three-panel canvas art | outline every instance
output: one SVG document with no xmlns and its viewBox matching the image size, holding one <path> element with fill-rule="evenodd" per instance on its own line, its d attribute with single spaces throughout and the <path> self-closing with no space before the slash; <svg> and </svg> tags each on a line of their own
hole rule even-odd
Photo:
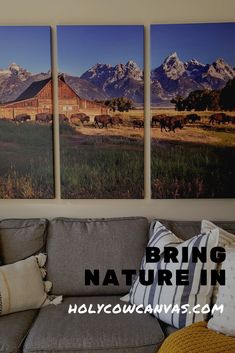
<svg viewBox="0 0 235 353">
<path fill-rule="evenodd" d="M 217 24 L 151 25 L 151 73 L 144 73 L 144 26 L 113 25 L 95 26 L 89 25 L 57 26 L 58 68 L 58 78 L 51 76 L 51 29 L 45 26 L 0 26 L 0 198 L 39 199 L 54 198 L 53 119 L 59 119 L 60 130 L 60 163 L 61 197 L 65 199 L 144 199 L 144 130 L 147 123 L 144 114 L 144 75 L 150 75 L 151 93 L 151 178 L 152 199 L 200 198 L 235 198 L 235 50 L 232 42 L 235 35 L 235 23 L 217 23 Z M 58 117 L 53 118 L 53 98 L 52 79 L 58 79 Z"/>
</svg>

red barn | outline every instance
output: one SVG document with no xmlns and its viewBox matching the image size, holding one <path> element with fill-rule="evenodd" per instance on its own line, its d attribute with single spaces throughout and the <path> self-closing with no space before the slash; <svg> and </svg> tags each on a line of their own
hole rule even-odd
<svg viewBox="0 0 235 353">
<path fill-rule="evenodd" d="M 0 105 L 0 116 L 11 119 L 20 114 L 26 114 L 30 115 L 32 120 L 34 120 L 37 113 L 53 113 L 53 101 L 52 78 L 48 78 L 43 80 L 33 82 L 15 101 L 3 104 Z M 72 114 L 76 113 L 83 112 L 91 116 L 108 113 L 108 108 L 105 106 L 92 101 L 81 98 L 64 80 L 63 76 L 58 76 L 58 94 L 59 114 L 65 114 L 69 119 Z"/>
</svg>

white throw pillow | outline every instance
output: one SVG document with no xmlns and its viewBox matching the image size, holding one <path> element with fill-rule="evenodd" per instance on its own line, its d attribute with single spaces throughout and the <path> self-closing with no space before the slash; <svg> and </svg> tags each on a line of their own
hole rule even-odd
<svg viewBox="0 0 235 353">
<path fill-rule="evenodd" d="M 206 220 L 202 220 L 201 225 L 201 232 L 204 233 L 214 229 L 218 229 L 219 231 L 219 241 L 218 246 L 225 247 L 233 244 L 234 242 L 235 244 L 235 234 L 233 234 L 219 227 L 215 224 L 210 221 Z"/>
<path fill-rule="evenodd" d="M 205 234 L 200 234 L 186 241 L 183 241 L 175 236 L 172 232 L 165 228 L 160 222 L 156 222 L 153 231 L 152 235 L 147 246 L 150 247 L 156 247 L 160 249 L 160 253 L 164 253 L 164 247 L 171 246 L 177 247 L 179 252 L 178 259 L 179 263 L 167 263 L 163 262 L 163 258 L 157 263 L 146 263 L 145 255 L 142 260 L 141 269 L 147 271 L 153 268 L 155 275 L 154 284 L 146 286 L 141 284 L 138 276 L 133 285 L 130 292 L 130 303 L 138 305 L 142 305 L 146 308 L 149 304 L 153 309 L 158 305 L 177 305 L 180 307 L 185 304 L 189 304 L 191 308 L 198 304 L 202 307 L 207 304 L 210 304 L 212 291 L 211 282 L 211 270 L 216 268 L 216 264 L 210 260 L 210 252 L 212 248 L 217 246 L 219 233 L 218 229 L 212 230 Z M 179 312 L 163 311 L 159 313 L 153 313 L 156 317 L 170 325 L 180 328 L 205 319 L 205 317 L 202 313 L 196 314 L 189 310 L 185 313 Z M 191 258 L 192 247 L 202 248 L 206 246 L 207 252 L 207 262 L 203 264 L 200 260 L 196 263 L 192 263 Z M 171 271 L 172 275 L 172 282 L 174 284 L 170 286 L 165 284 L 161 285 L 157 285 L 157 277 L 156 272 L 161 269 L 166 269 Z M 176 283 L 175 276 L 175 271 L 178 270 L 189 270 L 189 285 L 173 285 Z M 182 247 L 187 247 L 189 251 L 189 262 L 185 263 L 182 262 Z M 207 285 L 200 285 L 201 269 L 207 270 Z"/>
<path fill-rule="evenodd" d="M 125 302 L 129 302 L 130 298 L 129 292 L 128 294 L 127 294 L 119 299 L 122 301 Z"/>
<path fill-rule="evenodd" d="M 210 221 L 206 220 L 202 220 L 201 225 L 201 232 L 204 233 L 214 229 L 218 229 L 219 231 L 219 239 L 218 246 L 225 248 L 227 246 L 231 245 L 235 243 L 235 234 L 230 233 L 227 231 L 219 227 Z M 217 300 L 217 297 L 219 288 L 219 284 L 218 283 L 214 286 L 212 296 L 212 304 L 215 304 Z M 218 264 L 217 267 L 218 272 L 221 268 L 221 264 Z"/>
<path fill-rule="evenodd" d="M 10 313 L 32 309 L 36 309 L 49 304 L 58 304 L 62 301 L 62 297 L 49 297 L 47 293 L 49 292 L 52 286 L 51 282 L 42 280 L 47 275 L 44 267 L 46 260 L 46 255 L 40 254 L 36 256 L 32 256 L 24 260 L 8 265 L 0 266 L 0 315 L 5 315 Z"/>
<path fill-rule="evenodd" d="M 225 270 L 226 284 L 225 286 L 220 286 L 216 303 L 219 306 L 224 304 L 224 309 L 223 313 L 219 312 L 220 311 L 215 311 L 213 317 L 209 320 L 208 324 L 208 328 L 225 334 L 231 336 L 235 336 L 235 246 L 226 247 L 226 259 L 223 263 L 222 268 Z"/>
</svg>

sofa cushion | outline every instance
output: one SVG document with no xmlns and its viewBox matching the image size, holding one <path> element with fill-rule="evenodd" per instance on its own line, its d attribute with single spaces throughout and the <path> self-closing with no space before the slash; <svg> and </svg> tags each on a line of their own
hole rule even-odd
<svg viewBox="0 0 235 353">
<path fill-rule="evenodd" d="M 16 262 L 22 260 L 39 252 L 43 249 L 45 241 L 45 235 L 47 224 L 47 220 L 43 219 L 8 219 L 0 221 L 0 250 L 1 264 L 8 264 Z"/>
<path fill-rule="evenodd" d="M 179 329 L 176 328 L 163 322 L 164 321 L 159 320 L 160 325 L 166 337 L 175 332 L 179 330 Z"/>
<path fill-rule="evenodd" d="M 48 260 L 47 264 L 48 278 L 53 284 L 53 294 L 74 296 L 79 295 L 109 295 L 122 294 L 128 292 L 130 287 L 126 285 L 124 276 L 120 274 L 123 269 L 133 269 L 138 270 L 141 259 L 144 253 L 148 237 L 148 222 L 146 218 L 133 218 L 99 219 L 96 220 L 86 219 L 71 219 L 61 218 L 55 219 L 50 222 L 48 235 L 47 248 Z M 88 286 L 85 285 L 85 269 L 91 270 L 98 269 L 100 276 L 100 285 L 96 286 L 92 285 Z M 102 286 L 102 282 L 108 269 L 114 269 L 119 281 L 119 286 L 110 285 L 108 286 Z"/>
<path fill-rule="evenodd" d="M 164 220 L 160 219 L 159 221 L 168 229 L 172 231 L 176 236 L 184 240 L 188 240 L 189 239 L 196 235 L 194 234 L 199 234 L 201 230 L 201 221 L 184 221 Z M 215 221 L 214 223 L 225 230 L 231 233 L 235 234 L 235 221 Z M 153 220 L 151 224 L 151 228 L 153 227 L 156 221 L 157 220 Z M 150 234 L 151 236 L 151 231 Z"/>
<path fill-rule="evenodd" d="M 9 353 L 17 353 L 22 351 L 21 348 L 24 340 L 32 324 L 35 319 L 38 312 L 37 310 L 30 310 L 28 311 L 20 312 L 0 317 L 0 352 Z"/>
<path fill-rule="evenodd" d="M 96 297 L 92 297 L 77 297 L 65 298 L 63 303 L 57 307 L 46 307 L 41 310 L 26 340 L 24 347 L 24 353 L 52 352 L 57 353 L 61 352 L 108 353 L 114 353 L 118 352 L 123 353 L 156 353 L 157 349 L 165 338 L 157 319 L 147 314 L 104 314 L 103 311 L 99 314 L 68 314 L 69 305 L 79 305 L 86 304 L 87 308 L 91 303 L 95 309 L 98 304 L 124 305 L 117 296 Z"/>
<path fill-rule="evenodd" d="M 187 240 L 195 236 L 195 234 L 199 234 L 201 229 L 201 222 L 199 221 L 182 221 L 162 220 L 162 219 L 158 221 L 160 222 L 168 229 L 172 232 L 178 237 L 184 240 Z M 155 224 L 156 220 L 152 220 L 151 227 Z"/>
</svg>

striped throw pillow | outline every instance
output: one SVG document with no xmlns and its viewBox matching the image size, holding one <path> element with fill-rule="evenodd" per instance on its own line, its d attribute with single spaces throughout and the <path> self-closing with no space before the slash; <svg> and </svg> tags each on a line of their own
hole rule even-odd
<svg viewBox="0 0 235 353">
<path fill-rule="evenodd" d="M 196 305 L 203 306 L 210 303 L 212 292 L 212 288 L 210 284 L 211 280 L 211 270 L 216 268 L 216 264 L 210 260 L 210 252 L 212 248 L 217 246 L 219 234 L 218 229 L 212 230 L 206 233 L 200 234 L 186 241 L 183 241 L 177 237 L 170 231 L 164 227 L 161 223 L 157 221 L 152 228 L 151 237 L 147 246 L 159 248 L 161 256 L 160 261 L 156 263 L 147 263 L 144 255 L 141 265 L 141 269 L 146 271 L 150 270 L 154 270 L 154 280 L 153 284 L 146 286 L 141 284 L 139 276 L 135 280 L 130 291 L 130 303 L 138 305 L 143 305 L 145 309 L 150 305 L 152 309 L 161 304 L 167 306 L 172 305 L 172 308 L 177 305 L 180 309 L 182 305 L 189 304 L 191 308 Z M 192 313 L 189 308 L 184 314 L 182 310 L 178 312 L 170 310 L 168 312 L 163 311 L 152 313 L 159 319 L 170 325 L 180 328 L 205 319 L 205 315 Z M 178 248 L 178 263 L 165 263 L 163 258 L 164 248 L 168 246 L 173 246 Z M 207 251 L 207 262 L 203 263 L 200 261 L 193 263 L 191 258 L 193 246 L 199 248 L 206 247 Z M 158 278 L 157 276 L 158 270 L 171 270 L 172 276 L 172 285 L 158 285 Z M 189 285 L 176 285 L 175 274 L 177 270 L 189 270 L 188 275 Z M 201 270 L 208 270 L 207 285 L 200 285 Z M 182 247 L 188 247 L 189 255 L 189 261 L 185 263 L 182 260 Z"/>
</svg>

